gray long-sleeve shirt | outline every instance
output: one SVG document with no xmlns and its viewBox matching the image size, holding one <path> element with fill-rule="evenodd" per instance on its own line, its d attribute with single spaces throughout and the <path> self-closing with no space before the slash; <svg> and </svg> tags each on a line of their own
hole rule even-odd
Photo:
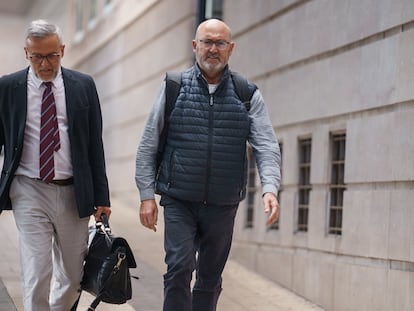
<svg viewBox="0 0 414 311">
<path fill-rule="evenodd" d="M 276 195 L 280 184 L 280 149 L 275 135 L 260 91 L 257 89 L 253 95 L 249 112 L 249 117 L 251 120 L 250 132 L 248 140 L 254 151 L 262 187 L 262 193 L 270 192 Z M 166 87 L 165 82 L 163 82 L 150 113 L 137 151 L 135 180 L 140 193 L 140 200 L 155 199 L 156 158 L 160 134 L 164 126 L 165 98 L 165 91 Z"/>
</svg>

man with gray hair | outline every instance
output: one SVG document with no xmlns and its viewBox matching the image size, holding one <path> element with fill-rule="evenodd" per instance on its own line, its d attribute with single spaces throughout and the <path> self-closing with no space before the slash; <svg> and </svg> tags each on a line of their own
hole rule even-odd
<svg viewBox="0 0 414 311">
<path fill-rule="evenodd" d="M 43 20 L 32 21 L 27 30 L 24 52 L 29 63 L 28 68 L 0 78 L 0 150 L 4 150 L 4 160 L 0 183 L 0 211 L 12 209 L 19 234 L 21 277 L 24 311 L 66 311 L 76 309 L 76 302 L 80 294 L 84 260 L 87 250 L 89 218 L 93 213 L 98 220 L 103 213 L 109 216 L 111 212 L 102 138 L 102 121 L 100 105 L 94 81 L 90 76 L 61 67 L 65 48 L 59 28 L 55 25 Z"/>
</svg>

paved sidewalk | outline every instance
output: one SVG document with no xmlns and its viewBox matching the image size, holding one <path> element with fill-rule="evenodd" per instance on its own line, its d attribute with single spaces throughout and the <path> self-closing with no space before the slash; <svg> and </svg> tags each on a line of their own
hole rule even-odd
<svg viewBox="0 0 414 311">
<path fill-rule="evenodd" d="M 158 231 L 155 233 L 139 225 L 137 202 L 133 199 L 124 199 L 112 198 L 113 212 L 110 221 L 111 227 L 114 234 L 126 238 L 130 245 L 136 258 L 138 266 L 136 269 L 131 269 L 131 275 L 140 279 L 132 278 L 133 297 L 127 304 L 119 305 L 112 305 L 101 303 L 96 309 L 100 311 L 161 311 L 163 294 L 163 275 L 165 268 L 163 261 L 163 245 L 162 210 L 160 210 Z M 322 311 L 324 310 L 287 290 L 253 272 L 248 270 L 236 262 L 230 260 L 227 264 L 223 276 L 223 291 L 219 299 L 218 311 Z M 17 233 L 12 212 L 6 211 L 0 215 L 0 248 L 2 252 L 0 259 L 0 311 L 23 311 L 21 300 L 21 292 L 19 280 L 18 251 Z M 86 293 L 82 293 L 82 297 L 79 305 L 78 310 L 86 310 L 93 297 Z"/>
</svg>

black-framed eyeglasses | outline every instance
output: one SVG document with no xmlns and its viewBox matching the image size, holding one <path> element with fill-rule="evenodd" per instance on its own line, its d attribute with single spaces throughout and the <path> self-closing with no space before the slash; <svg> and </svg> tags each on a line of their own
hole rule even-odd
<svg viewBox="0 0 414 311">
<path fill-rule="evenodd" d="M 61 55 L 57 53 L 52 53 L 47 55 L 33 54 L 29 55 L 30 60 L 34 63 L 37 64 L 38 64 L 42 63 L 45 58 L 49 63 L 55 63 L 59 60 Z"/>
<path fill-rule="evenodd" d="M 208 39 L 199 39 L 198 41 L 201 43 L 204 48 L 208 49 L 212 48 L 213 45 L 215 45 L 217 49 L 221 50 L 225 50 L 228 46 L 230 43 L 230 42 L 223 40 L 218 40 L 216 41 Z"/>
</svg>

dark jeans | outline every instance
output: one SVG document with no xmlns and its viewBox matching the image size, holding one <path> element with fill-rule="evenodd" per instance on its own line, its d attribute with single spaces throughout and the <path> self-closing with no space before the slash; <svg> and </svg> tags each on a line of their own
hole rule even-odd
<svg viewBox="0 0 414 311">
<path fill-rule="evenodd" d="M 167 271 L 164 277 L 164 304 L 163 311 L 215 311 L 218 299 L 222 288 L 221 286 L 222 280 L 221 276 L 230 251 L 234 225 L 234 220 L 239 204 L 220 206 L 180 201 L 163 195 L 160 203 L 164 208 L 165 234 L 164 246 L 166 254 L 165 261 L 167 265 Z M 190 286 L 192 274 L 196 269 L 196 279 L 192 292 Z"/>
</svg>

